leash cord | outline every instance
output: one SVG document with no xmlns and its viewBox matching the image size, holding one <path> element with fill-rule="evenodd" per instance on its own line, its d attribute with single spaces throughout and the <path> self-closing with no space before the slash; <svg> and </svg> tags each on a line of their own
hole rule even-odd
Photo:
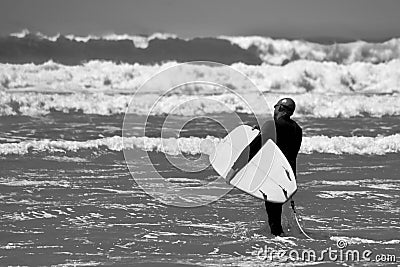
<svg viewBox="0 0 400 267">
<path fill-rule="evenodd" d="M 291 206 L 293 210 L 295 217 L 296 222 L 299 228 L 304 235 L 305 236 L 309 239 L 311 240 L 315 240 L 314 239 L 310 237 L 310 236 L 306 234 L 304 230 L 302 228 L 298 220 L 297 215 L 294 204 L 294 203 L 293 199 L 291 202 Z"/>
</svg>

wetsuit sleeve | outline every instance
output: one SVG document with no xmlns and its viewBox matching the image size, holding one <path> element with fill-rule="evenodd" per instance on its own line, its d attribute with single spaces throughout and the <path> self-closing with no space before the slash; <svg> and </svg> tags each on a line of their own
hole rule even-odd
<svg viewBox="0 0 400 267">
<path fill-rule="evenodd" d="M 260 131 L 260 133 L 242 152 L 238 158 L 235 162 L 231 168 L 235 170 L 243 168 L 257 153 L 261 148 L 267 141 L 269 139 L 276 141 L 275 135 L 275 124 L 273 120 L 271 120 L 264 123 Z"/>
<path fill-rule="evenodd" d="M 276 133 L 275 124 L 274 120 L 267 120 L 263 125 L 261 129 L 261 142 L 262 146 L 261 147 L 270 139 L 272 139 L 276 144 Z"/>
<path fill-rule="evenodd" d="M 254 156 L 261 147 L 261 136 L 259 133 L 253 140 L 242 152 L 239 156 L 235 162 L 232 167 L 232 169 L 237 170 L 243 168 Z"/>
</svg>

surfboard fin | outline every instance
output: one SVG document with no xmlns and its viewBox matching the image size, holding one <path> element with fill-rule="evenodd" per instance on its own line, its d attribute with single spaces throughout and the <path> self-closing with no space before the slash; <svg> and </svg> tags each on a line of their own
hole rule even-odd
<svg viewBox="0 0 400 267">
<path fill-rule="evenodd" d="M 290 182 L 291 181 L 293 180 L 290 178 L 290 174 L 288 170 L 285 168 L 284 167 L 285 171 L 285 172 Z"/>
<path fill-rule="evenodd" d="M 287 191 L 283 188 L 281 186 L 281 188 L 286 199 L 288 199 Z"/>
<path fill-rule="evenodd" d="M 267 201 L 267 196 L 266 193 L 265 195 L 263 191 L 259 190 L 263 196 L 265 201 Z"/>
</svg>

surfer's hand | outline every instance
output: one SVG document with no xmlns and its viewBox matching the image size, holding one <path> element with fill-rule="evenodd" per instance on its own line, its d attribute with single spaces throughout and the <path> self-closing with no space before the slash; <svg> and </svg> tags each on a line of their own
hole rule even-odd
<svg viewBox="0 0 400 267">
<path fill-rule="evenodd" d="M 229 184 L 230 184 L 230 182 L 233 178 L 235 176 L 236 172 L 235 170 L 231 168 L 228 173 L 226 177 L 226 183 Z"/>
</svg>

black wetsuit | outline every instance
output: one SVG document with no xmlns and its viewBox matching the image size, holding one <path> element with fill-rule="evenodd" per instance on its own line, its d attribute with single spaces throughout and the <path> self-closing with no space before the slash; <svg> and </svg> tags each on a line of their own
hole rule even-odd
<svg viewBox="0 0 400 267">
<path fill-rule="evenodd" d="M 302 138 L 302 130 L 300 126 L 294 121 L 288 117 L 281 117 L 277 120 L 275 120 L 276 136 L 277 138 L 276 143 L 288 160 L 291 166 L 294 173 L 296 174 L 296 159 L 301 146 Z"/>
<path fill-rule="evenodd" d="M 296 161 L 297 155 L 301 145 L 302 137 L 302 130 L 298 124 L 287 116 L 285 116 L 275 120 L 276 136 L 276 143 L 288 160 L 291 166 L 294 173 L 296 174 Z M 282 206 L 284 204 L 278 203 L 274 203 L 265 201 L 265 205 L 268 216 L 268 220 L 272 234 L 279 235 L 283 233 L 281 222 Z"/>
<path fill-rule="evenodd" d="M 288 160 L 295 174 L 296 174 L 296 159 L 301 145 L 302 137 L 302 129 L 298 124 L 287 116 L 283 116 L 278 119 L 274 119 L 274 126 L 271 121 L 267 121 L 261 128 L 261 134 L 254 139 L 247 149 L 245 149 L 234 164 L 233 169 L 239 169 L 248 163 L 252 157 L 254 157 L 261 147 L 270 139 L 274 140 L 277 145 L 281 150 Z M 270 226 L 272 234 L 279 235 L 283 233 L 283 230 L 281 224 L 282 204 L 265 201 L 266 210 L 268 215 L 268 222 Z"/>
</svg>

